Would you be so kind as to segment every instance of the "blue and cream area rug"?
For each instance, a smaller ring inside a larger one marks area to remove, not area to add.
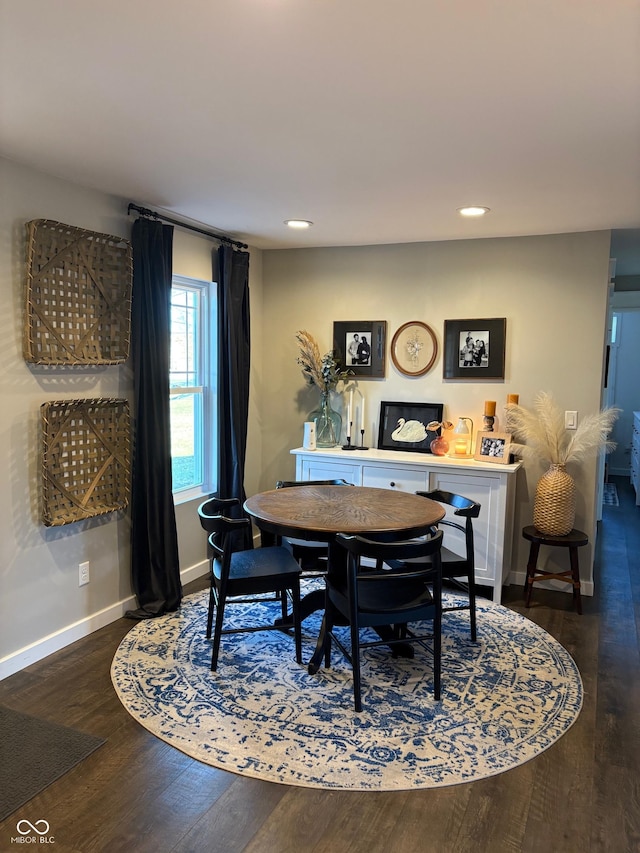
[[[530,760],[557,741],[575,721],[582,706],[582,684],[578,669],[568,652],[545,631],[521,615],[486,600],[478,600],[478,644],[470,642],[468,612],[444,614],[442,700],[434,702],[431,657],[418,647],[413,660],[392,657],[386,647],[371,649],[363,656],[363,712],[354,713],[351,670],[338,649],[334,649],[331,669],[309,675],[305,666],[295,664],[293,638],[278,631],[223,636],[217,674],[210,671],[211,644],[205,637],[207,591],[187,597],[178,613],[137,623],[120,644],[112,664],[112,681],[122,704],[135,719],[155,735],[194,758],[218,768],[264,780],[306,787],[360,790],[405,790],[458,784],[498,774]],[[313,651],[320,623],[318,613],[304,621],[303,659],[307,662]],[[259,604],[252,615],[260,620],[277,617],[279,604]],[[246,607],[230,606],[227,613],[238,624],[246,615]]]

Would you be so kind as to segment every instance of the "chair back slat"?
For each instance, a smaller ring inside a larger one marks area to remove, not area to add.
[[[354,555],[384,562],[401,560],[401,561],[417,559],[431,556],[441,549],[443,535],[441,531],[435,531],[429,538],[412,540],[377,541],[361,536],[341,533],[337,535],[336,542]]]
[[[332,486],[352,486],[345,480],[340,478],[338,479],[316,480],[294,481],[277,480],[276,484],[276,489],[301,486],[325,486],[323,485]]]
[[[447,505],[454,507],[454,514],[468,518],[477,518],[481,509],[481,505],[473,500],[460,495],[443,490],[432,490],[430,491],[418,491],[416,494]]]

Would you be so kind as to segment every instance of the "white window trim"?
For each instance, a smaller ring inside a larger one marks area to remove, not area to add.
[[[203,485],[173,492],[174,504],[177,505],[205,497],[217,489],[217,448],[218,436],[216,412],[217,408],[217,315],[218,309],[217,284],[211,281],[196,279],[174,274],[172,278],[172,286],[178,286],[197,291],[201,294],[204,321],[198,337],[200,350],[198,354],[202,368],[203,385],[187,387],[186,392],[202,392],[203,420],[203,429],[209,433],[209,439],[203,442]],[[170,388],[170,394],[185,393],[185,388]],[[215,330],[215,346],[211,344],[209,330]]]

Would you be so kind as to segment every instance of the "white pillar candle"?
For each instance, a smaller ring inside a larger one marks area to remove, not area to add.
[[[364,396],[362,396],[361,407],[361,423],[360,427],[361,431],[366,429],[365,428],[365,423],[366,425],[365,416],[365,401]]]

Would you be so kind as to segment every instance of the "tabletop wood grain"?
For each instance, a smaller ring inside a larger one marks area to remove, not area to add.
[[[417,495],[394,490],[362,487],[326,486],[300,486],[293,488],[272,490],[254,495],[245,501],[245,509],[255,519],[258,526],[267,526],[272,529],[282,528],[282,532],[293,530],[329,535],[337,533],[396,532],[417,535],[442,519],[445,513],[444,509],[439,503]]]

